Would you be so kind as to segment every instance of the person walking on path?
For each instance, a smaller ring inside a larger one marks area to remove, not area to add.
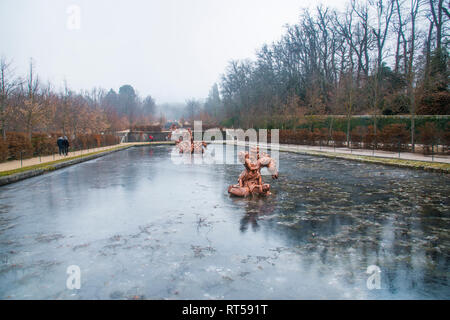
[[[64,153],[64,139],[61,135],[57,140],[57,145],[59,149],[59,155],[65,154]]]
[[[64,148],[64,155],[66,155],[67,157],[69,150],[69,142],[67,136],[64,136],[63,144]]]

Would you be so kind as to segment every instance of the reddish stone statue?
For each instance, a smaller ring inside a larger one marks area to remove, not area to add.
[[[204,151],[207,147],[207,146],[206,142],[202,141],[194,141],[193,135],[191,130],[188,127],[187,131],[179,132],[177,134],[173,134],[171,135],[172,137],[176,136],[180,136],[179,140],[175,140],[176,147],[179,151],[181,153],[204,153]]]
[[[261,155],[258,147],[251,147],[250,153],[241,151],[238,155],[239,161],[244,164],[245,169],[240,175],[238,179],[238,184],[229,186],[227,191],[232,195],[242,197],[244,197],[255,194],[266,195],[270,195],[270,185],[263,183],[261,174],[260,172],[263,167],[266,167],[272,175],[273,180],[278,178],[278,173],[275,161],[267,154],[262,152]]]

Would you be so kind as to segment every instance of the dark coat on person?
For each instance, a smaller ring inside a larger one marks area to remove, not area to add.
[[[69,151],[69,142],[66,136],[64,136],[63,143],[63,147],[65,155],[67,155]]]
[[[59,137],[57,140],[57,145],[59,148],[63,148],[64,146],[64,139],[63,137]]]
[[[64,144],[64,139],[63,137],[59,137],[57,140],[57,145],[59,149],[59,155],[62,155],[63,154],[65,149]]]

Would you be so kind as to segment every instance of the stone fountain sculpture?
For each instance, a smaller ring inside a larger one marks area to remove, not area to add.
[[[204,153],[205,149],[207,148],[207,144],[203,141],[194,141],[193,135],[191,129],[184,130],[176,129],[170,135],[171,139],[175,141],[176,147],[180,153]]]
[[[238,184],[230,185],[228,189],[229,194],[240,197],[245,197],[256,194],[263,195],[270,195],[270,184],[263,183],[261,173],[261,168],[266,167],[271,174],[273,179],[278,179],[278,171],[275,160],[270,157],[267,153],[263,152],[260,153],[258,147],[251,147],[250,153],[243,151],[239,152],[238,157],[239,161],[244,164],[244,169],[238,179]]]

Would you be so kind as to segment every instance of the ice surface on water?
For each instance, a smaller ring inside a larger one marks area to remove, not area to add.
[[[449,176],[433,173],[280,152],[280,178],[274,181],[265,176],[264,180],[272,184],[274,194],[266,199],[257,198],[249,199],[230,198],[226,191],[227,185],[234,184],[242,169],[240,165],[174,164],[171,160],[171,147],[152,147],[129,149],[45,175],[0,188],[0,299],[242,299],[281,299],[450,298],[448,273],[449,267]],[[378,265],[381,269],[381,289],[369,291],[366,285],[368,265]],[[68,291],[66,268],[77,264],[81,270],[81,289]],[[208,150],[223,146],[211,145]]]

